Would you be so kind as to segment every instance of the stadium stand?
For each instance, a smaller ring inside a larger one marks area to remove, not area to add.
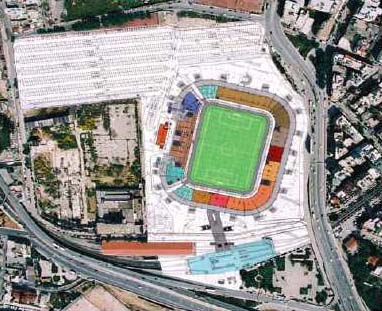
[[[204,98],[209,99],[214,99],[216,98],[216,94],[217,92],[218,86],[214,85],[203,85],[198,88],[201,93],[202,94]]]
[[[179,197],[188,201],[192,201],[193,189],[187,186],[183,186],[181,187],[176,189],[175,192]]]
[[[270,161],[279,162],[281,162],[284,148],[283,147],[275,146],[271,145],[269,149],[268,156],[268,158],[266,158]]]
[[[220,194],[215,193],[213,194],[212,194],[210,199],[209,204],[215,206],[226,207],[229,199],[229,196],[222,195]]]
[[[168,185],[174,184],[175,183],[183,179],[184,177],[184,169],[181,167],[176,166],[176,164],[174,161],[170,161],[167,163],[166,170],[166,181]]]
[[[187,161],[190,147],[191,147],[193,132],[194,134],[196,119],[196,115],[192,114],[186,114],[183,120],[178,121],[176,127],[172,145],[171,147],[170,154],[175,160],[179,165],[185,168]]]
[[[193,93],[191,92],[190,92],[186,94],[182,102],[182,112],[189,111],[195,114],[197,113],[200,107],[200,103]]]

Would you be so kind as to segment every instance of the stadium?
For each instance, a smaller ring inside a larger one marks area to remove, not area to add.
[[[169,195],[174,199],[196,207],[222,209],[226,212],[241,214],[258,213],[271,205],[279,190],[279,181],[282,175],[290,143],[295,127],[295,116],[286,101],[266,92],[242,87],[220,81],[198,81],[196,92],[186,88],[178,99],[178,119],[169,153],[162,167],[162,181]]]
[[[302,99],[273,63],[269,48],[264,39],[264,28],[260,23],[240,22],[209,26],[181,27],[171,26],[118,29],[24,37],[14,41],[15,60],[21,107],[25,115],[40,109],[114,101],[129,98],[137,99],[141,116],[142,144],[142,170],[145,195],[144,202],[148,241],[152,243],[134,250],[143,254],[158,254],[163,274],[234,288],[240,287],[239,269],[247,268],[280,254],[305,245],[309,242],[304,215],[306,182],[305,177],[305,142],[308,126],[308,113]],[[111,253],[115,254],[120,245],[109,245]]]

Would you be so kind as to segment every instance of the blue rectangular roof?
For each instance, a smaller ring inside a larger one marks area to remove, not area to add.
[[[188,262],[191,274],[215,274],[240,270],[244,268],[247,268],[276,256],[272,240],[268,239],[234,246],[230,250],[226,251],[209,253],[189,259]]]

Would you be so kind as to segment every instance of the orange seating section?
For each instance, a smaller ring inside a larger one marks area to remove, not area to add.
[[[184,168],[185,168],[187,161],[192,141],[193,134],[195,129],[196,115],[186,117],[184,120],[179,121],[176,126],[174,139],[170,150],[170,154],[174,159],[178,163]]]

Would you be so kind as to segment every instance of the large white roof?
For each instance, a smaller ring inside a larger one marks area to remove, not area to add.
[[[19,39],[14,42],[15,61],[21,105],[23,110],[38,108],[80,104],[148,95],[157,93],[172,81],[180,67],[194,65],[229,62],[254,58],[262,46],[264,30],[259,24],[248,22],[222,24],[214,26],[193,28],[161,27],[71,33],[63,33],[51,35],[32,36]]]

